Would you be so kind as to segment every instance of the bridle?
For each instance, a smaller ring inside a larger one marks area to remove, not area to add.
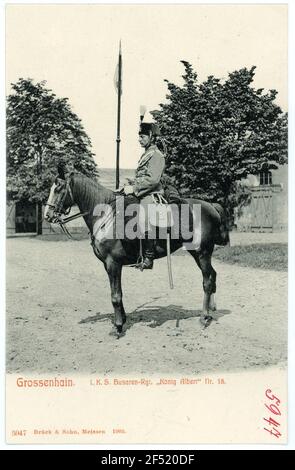
[[[70,178],[66,182],[64,189],[60,189],[63,193],[59,200],[57,204],[53,204],[47,203],[44,205],[52,209],[54,214],[53,223],[58,223],[62,230],[69,238],[74,239],[73,237],[65,225],[67,223],[78,218],[89,214],[89,211],[82,213],[80,212],[69,217],[62,217],[67,215],[71,212],[72,207],[75,203],[73,196],[72,190],[70,184]],[[71,202],[68,208],[65,211],[63,208],[64,203],[68,195],[70,196]]]
[[[62,195],[59,200],[57,204],[51,204],[47,202],[45,205],[46,206],[54,210],[54,216],[55,216],[53,221],[56,223],[60,223],[65,221],[67,219],[62,219],[61,216],[63,215],[67,215],[69,214],[74,203],[74,201],[72,191],[69,180],[67,180],[65,185],[63,189],[61,189]],[[64,203],[66,198],[69,193],[71,199],[71,203],[69,207],[65,210],[63,208]]]

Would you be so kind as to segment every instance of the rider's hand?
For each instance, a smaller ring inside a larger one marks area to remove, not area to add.
[[[133,186],[129,185],[127,185],[124,187],[124,191],[125,195],[133,194],[134,191]]]

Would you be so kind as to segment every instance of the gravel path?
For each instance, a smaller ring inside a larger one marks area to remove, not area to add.
[[[29,372],[62,374],[68,372],[111,374],[195,374],[212,371],[230,371],[257,368],[278,364],[284,367],[287,353],[287,274],[283,272],[267,271],[234,266],[215,261],[214,266],[218,274],[217,283],[217,298],[218,314],[208,329],[202,329],[199,318],[202,301],[202,282],[201,273],[190,256],[173,256],[172,261],[175,289],[169,290],[166,259],[156,261],[154,271],[141,273],[129,268],[124,268],[123,277],[124,304],[128,319],[126,335],[118,340],[110,335],[112,310],[108,280],[102,264],[93,255],[88,241],[46,241],[35,238],[12,238],[7,241],[7,371],[12,373]],[[233,236],[233,244],[244,243],[243,238],[254,244],[253,238],[265,241],[264,234],[242,234]],[[265,234],[272,241],[279,241],[270,236],[276,234]]]

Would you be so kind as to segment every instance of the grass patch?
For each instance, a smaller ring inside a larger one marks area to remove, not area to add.
[[[279,271],[287,271],[288,267],[288,249],[287,244],[279,243],[269,243],[267,244],[255,244],[238,246],[228,247],[217,247],[213,253],[213,257],[223,262],[231,264],[237,264],[241,266]]]

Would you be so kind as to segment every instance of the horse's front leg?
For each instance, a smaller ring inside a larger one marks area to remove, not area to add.
[[[121,333],[123,326],[126,321],[126,316],[123,305],[122,298],[121,276],[122,274],[122,265],[111,258],[111,257],[106,260],[105,267],[108,274],[110,283],[111,291],[111,299],[114,310],[115,317],[114,322],[116,328],[118,333]]]

